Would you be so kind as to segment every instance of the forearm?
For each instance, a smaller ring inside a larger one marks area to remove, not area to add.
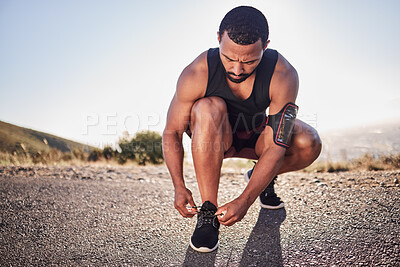
[[[278,147],[272,147],[262,154],[257,163],[251,176],[251,178],[247,186],[243,192],[239,197],[245,199],[249,207],[257,198],[273,179],[280,168],[284,159],[285,149]]]
[[[182,139],[179,136],[177,132],[168,132],[164,131],[163,136],[163,149],[164,159],[171,176],[173,184],[175,188],[184,188],[185,186],[183,175],[183,163],[184,151],[182,143]]]

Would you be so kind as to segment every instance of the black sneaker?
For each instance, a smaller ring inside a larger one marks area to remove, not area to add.
[[[218,248],[218,242],[219,228],[220,224],[215,213],[217,209],[215,205],[208,201],[206,201],[202,206],[197,216],[197,224],[193,234],[190,241],[190,246],[195,250],[199,252],[211,252]]]
[[[284,204],[276,194],[274,190],[274,184],[277,177],[276,175],[264,191],[260,194],[259,198],[261,207],[263,208],[270,209],[279,209],[284,207]],[[251,176],[254,169],[254,166],[252,170],[247,171],[244,175],[245,180],[249,183]]]

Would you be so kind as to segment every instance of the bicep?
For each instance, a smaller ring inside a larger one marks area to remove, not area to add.
[[[271,101],[269,109],[269,114],[275,114],[279,112],[287,103],[295,103],[297,97],[299,86],[299,80],[297,72],[281,55],[278,61],[281,61],[281,68],[275,72],[272,78],[271,82],[270,93],[270,97]]]
[[[290,141],[296,118],[298,109],[297,105],[295,103],[297,95],[299,84],[297,73],[295,69],[282,57],[282,62],[277,71],[275,72],[271,81],[271,101],[269,109],[269,114],[268,125],[273,129],[273,142],[278,146],[285,148],[289,147]]]

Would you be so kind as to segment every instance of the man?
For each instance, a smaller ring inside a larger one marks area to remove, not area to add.
[[[311,164],[319,155],[321,148],[321,142],[317,133],[313,128],[296,118],[297,110],[295,103],[298,90],[298,77],[296,71],[283,56],[274,50],[267,49],[269,32],[267,20],[261,12],[252,7],[240,6],[227,13],[221,23],[218,34],[219,48],[208,50],[200,55],[184,69],[178,81],[176,91],[169,108],[166,125],[163,135],[163,145],[164,155],[175,189],[175,207],[183,217],[191,217],[198,213],[198,223],[189,243],[192,248],[201,252],[210,252],[217,248],[220,223],[229,227],[242,219],[253,202],[259,197],[263,208],[280,208],[284,206],[273,190],[273,179],[279,174],[301,169]],[[258,160],[253,169],[247,172],[245,176],[249,183],[241,195],[223,206],[218,207],[217,198],[222,161],[229,157],[238,157]],[[200,193],[203,204],[199,211],[195,206],[190,190],[186,188],[183,176],[183,156],[182,137],[185,131],[191,137],[193,161]],[[269,117],[265,115],[269,106]]]

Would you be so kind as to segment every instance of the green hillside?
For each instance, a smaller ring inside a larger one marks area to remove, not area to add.
[[[73,149],[80,149],[87,152],[95,148],[75,142],[46,133],[33,130],[21,127],[15,125],[0,121],[0,151],[7,152],[11,152],[24,150],[30,153],[35,153],[39,151],[48,151],[51,149],[55,148],[63,152],[72,152]]]

